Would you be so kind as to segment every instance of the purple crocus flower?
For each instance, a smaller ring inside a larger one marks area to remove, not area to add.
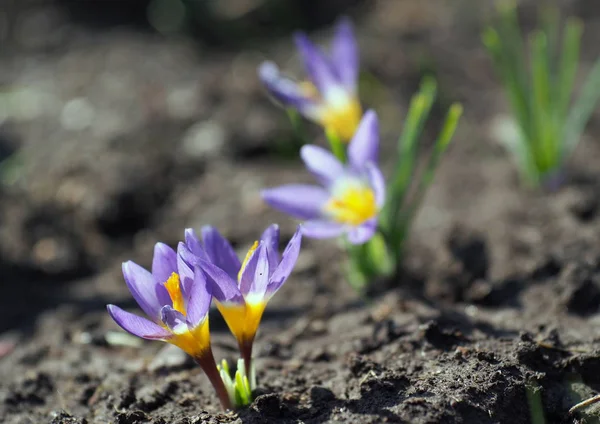
[[[298,82],[282,75],[276,65],[272,61],[263,62],[259,68],[259,77],[271,95],[285,106],[295,108],[304,116],[320,125],[344,142],[348,142],[357,128],[363,111],[358,98],[357,90],[359,67],[358,50],[351,22],[347,19],[342,19],[337,26],[329,56],[313,44],[304,33],[296,33],[295,42],[303,60],[308,81]]]
[[[302,226],[303,235],[314,238],[329,238],[347,234],[349,241],[354,244],[361,244],[369,240],[376,231],[378,214],[383,206],[385,198],[385,183],[381,172],[377,166],[379,143],[378,121],[375,112],[369,110],[365,114],[356,133],[348,146],[348,164],[344,165],[330,152],[318,146],[306,145],[301,148],[301,156],[309,171],[316,176],[323,187],[295,183],[261,191],[263,199],[271,206],[300,219],[306,220]]]
[[[202,232],[202,243],[192,229],[186,230],[186,242],[180,245],[181,257],[189,265],[199,265],[212,285],[212,291],[217,307],[224,318],[230,330],[237,340],[247,369],[247,374],[250,375],[253,342],[266,306],[269,300],[285,282],[293,269],[299,254],[301,243],[301,233],[299,228],[288,244],[281,257],[278,250],[279,240],[279,229],[277,225],[272,225],[263,232],[260,240],[254,243],[243,261],[239,261],[230,243],[214,227],[203,227]]]
[[[193,357],[204,370],[217,392],[225,409],[231,407],[227,392],[219,375],[212,352],[210,342],[208,312],[212,297],[203,272],[198,267],[192,268],[184,263],[173,249],[162,243],[156,243],[151,272],[131,261],[125,262],[122,267],[125,281],[132,295],[148,318],[143,317],[127,312],[115,305],[107,305],[108,312],[116,323],[129,333],[145,339],[164,341],[177,346]]]

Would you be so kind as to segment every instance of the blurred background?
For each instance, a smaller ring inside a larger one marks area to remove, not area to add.
[[[73,318],[87,311],[102,311],[108,301],[126,302],[127,293],[120,274],[120,263],[130,258],[148,266],[153,244],[159,240],[175,245],[185,227],[216,226],[239,247],[247,246],[268,223],[281,222],[285,237],[291,236],[295,223],[262,205],[257,191],[262,187],[300,180],[311,181],[295,156],[298,146],[286,115],[266,97],[255,72],[261,60],[272,59],[294,76],[303,74],[291,37],[295,30],[306,30],[317,43],[327,43],[335,19],[346,14],[354,21],[361,52],[363,102],[377,109],[383,123],[383,152],[393,150],[409,100],[424,73],[437,77],[441,92],[428,133],[434,135],[450,102],[462,101],[466,112],[455,140],[416,224],[419,245],[436,247],[458,220],[481,230],[530,195],[519,193],[517,175],[502,148],[494,141],[493,120],[507,111],[505,100],[480,41],[481,31],[492,14],[492,1],[471,0],[0,0],[0,290],[0,330],[31,331],[38,315],[66,303]],[[600,33],[600,7],[593,0],[567,0],[555,3],[565,15],[581,16],[585,21],[582,73],[598,53],[597,40]],[[300,269],[327,281],[340,277],[327,262],[339,254],[329,245],[308,242]],[[511,246],[492,248],[493,274],[509,273],[504,264],[516,257]],[[522,25],[526,31],[535,25],[538,1],[521,1]],[[594,169],[599,149],[583,146],[581,169]],[[489,229],[489,238],[502,238],[512,222]],[[317,143],[323,143],[318,127],[305,126]],[[545,236],[529,232],[530,242],[540,243]],[[598,119],[592,119],[589,132],[599,134]],[[417,269],[426,259],[414,259]]]

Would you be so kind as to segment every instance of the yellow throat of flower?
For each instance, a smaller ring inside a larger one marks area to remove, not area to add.
[[[178,347],[193,357],[201,356],[210,346],[209,322],[206,318],[202,323],[195,328],[175,333],[166,341]],[[173,308],[185,316],[186,316],[186,307],[183,295],[181,291],[180,278],[177,273],[172,273],[164,285],[172,301]]]
[[[242,305],[229,305],[216,302],[217,307],[225,320],[231,332],[239,342],[252,342],[258,329],[264,311],[267,303],[262,301],[255,303],[246,303]]]
[[[318,102],[323,104],[323,108],[316,119],[320,125],[337,136],[342,142],[347,143],[350,141],[359,125],[362,115],[362,108],[357,98],[341,91],[337,92],[332,101],[325,101],[322,95],[312,83],[307,81],[299,82],[300,89],[304,95]]]
[[[347,143],[350,141],[359,125],[362,115],[362,109],[360,104],[357,99],[352,98],[340,105],[332,106],[327,106],[321,118],[321,125],[327,130],[332,132],[337,135],[342,142]]]
[[[335,189],[332,197],[326,204],[323,211],[336,222],[354,226],[359,225],[376,216],[377,212],[377,208],[375,194],[372,188],[366,184],[359,182],[349,182],[340,187]]]
[[[230,330],[239,342],[252,342],[259,326],[266,304],[262,298],[253,302],[252,299],[245,299],[245,304],[225,304],[215,301],[219,310],[226,322]],[[259,242],[255,241],[247,253],[245,258],[242,263],[238,276],[238,284],[240,284],[243,272],[247,266],[250,259],[259,246]]]

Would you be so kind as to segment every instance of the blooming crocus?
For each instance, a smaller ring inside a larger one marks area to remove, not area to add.
[[[343,142],[349,142],[359,123],[362,113],[357,91],[359,64],[357,46],[350,21],[344,18],[337,26],[329,56],[312,43],[304,33],[295,34],[295,42],[303,60],[308,81],[299,82],[282,75],[276,65],[272,61],[263,62],[259,68],[259,77],[271,95],[285,106],[295,108],[308,119],[324,127],[326,131],[332,133]]]
[[[322,186],[299,184],[290,184],[262,191],[262,197],[271,206],[300,219],[306,220],[302,226],[303,235],[314,238],[329,238],[347,234],[349,241],[354,244],[362,244],[371,238],[376,231],[378,214],[384,203],[385,197],[385,184],[382,174],[376,164],[379,146],[379,135],[377,115],[372,111],[367,111],[364,116],[356,133],[348,146],[348,165],[343,164],[330,152],[318,146],[306,145],[301,149],[301,156],[309,171],[316,176]]]
[[[166,244],[156,243],[151,272],[131,261],[125,262],[122,267],[125,281],[132,295],[148,318],[129,313],[114,305],[107,305],[108,312],[118,325],[131,334],[146,339],[168,342],[180,348],[194,358],[206,373],[214,387],[224,408],[232,407],[220,376],[211,350],[208,317],[208,312],[211,301],[211,292],[203,273],[199,268],[191,268],[178,259],[177,253]]]
[[[202,243],[192,229],[186,230],[186,243],[181,247],[182,259],[189,264],[198,264],[205,273],[208,281],[212,283],[212,293],[217,307],[238,343],[248,376],[252,375],[252,366],[251,362],[253,342],[267,303],[288,278],[297,260],[301,244],[301,233],[299,228],[288,244],[281,257],[278,250],[279,238],[279,229],[277,225],[272,225],[263,232],[260,240],[254,243],[242,262],[238,259],[230,243],[214,227],[203,227],[202,232]]]

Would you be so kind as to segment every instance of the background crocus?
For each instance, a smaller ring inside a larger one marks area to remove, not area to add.
[[[298,229],[280,257],[278,250],[279,238],[279,229],[277,225],[272,225],[263,232],[260,241],[255,242],[241,263],[238,259],[230,243],[213,227],[206,227],[202,229],[203,243],[197,238],[192,230],[186,230],[186,243],[181,245],[182,259],[189,265],[197,264],[202,268],[212,286],[212,291],[217,307],[224,318],[231,332],[237,339],[247,375],[251,375],[251,359],[253,342],[267,303],[288,278],[297,260],[301,244],[301,233]]]
[[[297,218],[306,220],[302,226],[303,235],[315,238],[329,238],[347,234],[349,241],[353,244],[362,244],[369,240],[376,231],[378,214],[383,206],[385,198],[385,181],[377,165],[379,142],[378,118],[373,111],[367,111],[364,116],[356,133],[348,146],[348,164],[343,164],[330,152],[320,147],[312,145],[302,146],[301,155],[309,171],[314,174],[322,186],[295,184],[286,185],[262,191],[262,197],[271,206]]]
[[[295,42],[303,60],[308,81],[297,82],[281,74],[277,65],[269,61],[263,63],[259,68],[260,79],[272,96],[285,106],[297,109],[302,115],[324,127],[326,131],[344,142],[348,142],[353,135],[360,121],[362,110],[357,94],[357,90],[359,67],[358,50],[351,23],[348,19],[342,19],[337,26],[329,55],[312,43],[304,33],[295,34]]]
[[[177,346],[193,357],[206,373],[218,394],[224,408],[231,408],[227,393],[217,369],[210,345],[208,312],[211,301],[211,294],[203,273],[200,269],[186,266],[178,267],[178,262],[182,264],[174,250],[162,243],[156,243],[151,272],[131,261],[125,262],[122,267],[125,281],[133,297],[149,319],[125,311],[114,305],[107,305],[108,312],[117,324],[133,335],[146,339],[164,341]]]

